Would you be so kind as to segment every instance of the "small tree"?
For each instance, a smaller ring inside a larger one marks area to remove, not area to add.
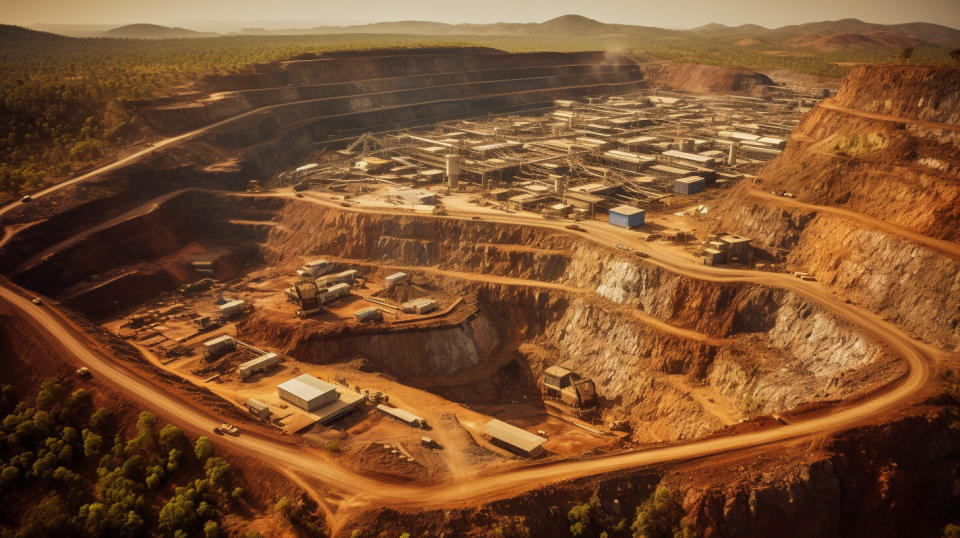
[[[908,61],[912,58],[914,51],[914,47],[906,47],[902,49],[901,53],[901,57],[904,61]]]
[[[219,526],[217,522],[208,520],[204,525],[203,532],[205,538],[216,538],[220,536],[220,531]]]
[[[180,429],[175,426],[168,424],[161,429],[159,435],[160,443],[165,447],[171,447],[177,444],[182,437],[182,433]]]
[[[194,448],[196,456],[201,463],[205,463],[207,459],[213,455],[213,448],[208,438],[201,436],[196,440]]]
[[[950,51],[950,56],[955,62],[960,63],[960,48]]]

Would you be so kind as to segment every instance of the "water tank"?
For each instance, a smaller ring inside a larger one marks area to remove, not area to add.
[[[738,157],[738,153],[740,145],[739,141],[730,144],[729,152],[727,162],[727,166],[732,166],[736,165]]]
[[[458,187],[458,183],[461,165],[460,156],[456,154],[448,154],[446,157],[446,171],[448,179],[448,184],[451,189],[455,189]]]

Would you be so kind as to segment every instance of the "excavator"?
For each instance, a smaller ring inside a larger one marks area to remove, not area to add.
[[[576,372],[557,366],[551,366],[545,370],[542,388],[544,402],[580,418],[593,416],[597,408],[597,396],[595,384],[592,380],[581,378]]]

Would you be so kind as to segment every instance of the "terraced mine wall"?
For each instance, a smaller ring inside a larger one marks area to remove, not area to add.
[[[747,284],[718,284],[685,277],[566,234],[543,229],[470,221],[362,214],[323,208],[303,202],[290,202],[279,213],[267,243],[268,257],[284,260],[303,255],[331,256],[399,266],[420,266],[471,275],[459,277],[441,273],[436,285],[474,297],[480,313],[457,327],[440,330],[365,335],[362,345],[262,319],[245,324],[245,337],[281,349],[301,360],[329,363],[361,357],[404,381],[461,401],[485,403],[514,394],[536,392],[535,383],[546,366],[561,363],[597,380],[601,397],[613,403],[614,412],[631,420],[637,440],[652,441],[697,437],[744,417],[844,397],[894,379],[902,370],[880,344],[818,307],[788,292]],[[459,385],[429,382],[445,376],[469,380]],[[425,350],[436,351],[443,360],[425,359]],[[650,317],[680,330],[669,330],[648,321]],[[490,376],[501,365],[508,373]]]
[[[537,398],[537,381],[545,367],[560,363],[596,380],[611,417],[629,418],[637,441],[650,442],[698,437],[750,416],[853,395],[894,379],[903,369],[880,344],[810,302],[788,292],[747,284],[718,284],[690,278],[565,233],[540,228],[428,217],[363,214],[322,207],[300,200],[188,190],[36,259],[15,280],[97,317],[115,312],[117,298],[125,308],[196,278],[188,269],[191,258],[216,256],[226,272],[266,260],[294,265],[302,255],[321,255],[380,264],[432,267],[436,286],[465,297],[477,311],[451,326],[405,330],[386,329],[354,335],[307,329],[256,313],[241,328],[245,340],[275,348],[301,360],[328,363],[360,358],[405,382],[462,402],[488,403],[522,394]]]
[[[241,190],[251,178],[267,182],[278,172],[293,167],[334,137],[356,136],[365,131],[425,124],[444,119],[523,109],[552,103],[553,99],[632,91],[646,86],[641,71],[625,58],[601,53],[549,53],[509,54],[484,49],[415,51],[384,55],[346,54],[262,66],[260,73],[207,80],[209,91],[250,90],[210,97],[210,101],[169,102],[144,112],[158,130],[178,133],[262,106],[283,104],[221,125],[122,167],[60,190],[4,215],[3,224],[33,223],[0,249],[0,271],[9,274],[43,249],[85,229],[122,214],[126,210],[172,191],[190,187]]]
[[[885,316],[924,339],[949,350],[960,349],[960,235],[960,161],[957,157],[955,132],[910,124],[911,119],[958,125],[955,103],[960,96],[960,69],[948,69],[874,66],[854,69],[844,80],[835,103],[852,109],[902,116],[903,122],[881,121],[819,106],[806,116],[791,138],[784,153],[761,172],[762,184],[738,186],[712,213],[718,219],[716,228],[754,238],[755,244],[775,255],[783,255],[791,267],[811,273],[823,282],[841,290],[851,300]],[[749,196],[745,190],[751,187],[768,191],[790,191],[802,202],[853,211],[954,245],[954,254],[926,246],[883,227],[850,217],[812,210],[785,207]]]

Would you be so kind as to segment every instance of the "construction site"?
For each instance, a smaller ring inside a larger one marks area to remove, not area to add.
[[[744,179],[751,181],[762,164],[779,156],[801,116],[829,91],[770,88],[764,97],[695,95],[681,92],[657,91],[573,100],[556,100],[552,107],[516,114],[443,122],[430,128],[379,133],[365,133],[341,149],[327,154],[322,162],[307,163],[279,175],[279,185],[294,185],[294,190],[321,193],[348,206],[385,207],[444,216],[448,209],[467,210],[483,208],[500,213],[532,212],[548,219],[603,220],[620,227],[637,228],[651,240],[683,241],[688,247],[696,243],[697,218],[707,213],[719,193]],[[704,243],[697,253],[709,264],[750,263],[749,238],[717,236]]]
[[[522,458],[555,458],[694,437],[751,417],[719,384],[706,390],[666,376],[649,378],[658,391],[699,392],[687,417],[663,418],[652,406],[638,414],[642,394],[625,405],[622,390],[591,379],[607,375],[589,351],[549,336],[551,328],[519,330],[497,318],[523,316],[516,302],[547,301],[547,310],[530,318],[533,325],[582,323],[569,319],[601,307],[614,317],[633,316],[622,309],[635,301],[606,270],[592,294],[575,275],[579,242],[537,229],[542,221],[574,234],[592,234],[587,225],[613,230],[700,264],[777,268],[776,259],[755,263],[749,237],[709,232],[704,221],[715,201],[736,184],[753,182],[758,167],[781,154],[787,134],[820,96],[788,88],[770,88],[764,97],[724,96],[655,91],[556,102],[532,111],[442,122],[418,129],[369,133],[327,148],[320,161],[303,164],[248,185],[247,193],[234,198],[230,221],[265,230],[261,253],[223,279],[214,274],[235,249],[190,258],[186,268],[196,279],[119,317],[111,316],[104,326],[139,348],[159,366],[215,393],[283,435],[292,435],[345,453],[356,470],[405,478],[455,476]],[[432,244],[421,216],[443,220],[469,254],[449,256],[452,243]],[[617,241],[611,265],[640,263],[646,254]],[[386,220],[359,222],[356,213],[341,214],[337,209],[384,211]],[[531,225],[484,225],[484,218],[532,218]],[[311,234],[297,223],[329,230],[329,217],[354,221],[334,226],[339,232]],[[525,246],[502,236],[537,237]],[[604,345],[584,327],[580,336]],[[269,219],[244,217],[244,213],[272,214]],[[789,399],[768,407],[779,410]]]
[[[553,492],[584,503],[581,479],[628,489],[638,467],[656,463],[656,475],[680,458],[720,459],[708,487],[721,489],[773,443],[789,443],[790,457],[815,465],[808,441],[867,423],[929,387],[928,359],[959,349],[955,244],[905,229],[910,215],[863,217],[844,205],[864,204],[863,183],[848,174],[823,172],[829,164],[863,178],[876,173],[862,145],[929,133],[902,130],[890,119],[856,116],[856,78],[844,86],[773,80],[760,73],[694,65],[704,80],[738,81],[697,93],[662,83],[672,69],[694,68],[613,53],[523,53],[441,49],[304,58],[217,82],[208,96],[160,103],[146,112],[169,146],[5,209],[0,269],[31,298],[37,315],[62,309],[102,339],[100,349],[124,357],[116,372],[144,378],[146,399],[166,407],[181,403],[205,417],[186,426],[211,433],[212,441],[276,468],[311,496],[338,536],[376,509],[380,531],[398,530],[391,520],[433,509],[424,536],[443,526],[443,510]],[[887,292],[902,270],[921,275],[917,262],[938,269],[911,288],[904,304]],[[939,173],[911,153],[898,177]],[[873,245],[856,263],[845,262],[846,242]],[[92,381],[115,372],[107,359],[87,364]],[[756,481],[787,488],[757,462]],[[930,145],[909,146],[949,162],[949,152]],[[683,473],[672,478],[679,492],[699,488]],[[899,183],[891,178],[884,189],[895,199]],[[863,124],[845,131],[850,114]]]

